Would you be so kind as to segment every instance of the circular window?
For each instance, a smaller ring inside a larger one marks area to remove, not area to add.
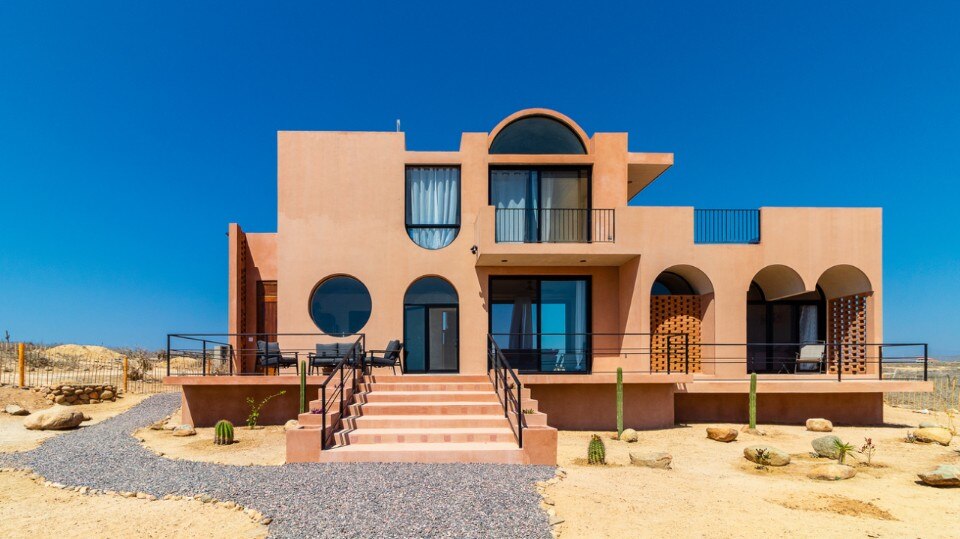
[[[325,333],[330,334],[347,335],[359,332],[369,320],[372,304],[370,295],[366,287],[357,279],[347,276],[336,276],[323,281],[314,289],[310,301],[310,314],[316,326]]]

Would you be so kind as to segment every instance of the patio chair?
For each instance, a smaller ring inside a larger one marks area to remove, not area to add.
[[[391,340],[388,344],[385,350],[373,350],[369,351],[369,356],[365,362],[368,367],[391,367],[395,375],[397,366],[402,366],[400,362],[403,345],[397,340]],[[375,355],[378,353],[382,355]]]
[[[279,368],[293,366],[299,375],[299,369],[298,352],[286,353],[282,352],[278,343],[257,340],[257,364],[265,369],[272,368],[277,368],[277,374],[279,374]]]
[[[795,374],[801,371],[816,371],[819,373],[824,373],[824,368],[825,344],[807,344],[802,346],[797,354],[794,369]],[[809,365],[813,367],[809,369],[804,369],[800,367]]]

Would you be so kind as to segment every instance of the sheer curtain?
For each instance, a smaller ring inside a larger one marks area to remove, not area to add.
[[[407,207],[408,234],[413,241],[422,247],[430,249],[438,249],[449,245],[455,238],[459,230],[460,212],[460,172],[458,168],[450,167],[408,167],[406,177],[408,202]],[[442,225],[435,227],[426,227],[422,225]]]
[[[586,183],[585,178],[581,178],[580,171],[543,171],[540,186],[542,197],[541,205],[543,209],[541,220],[541,240],[547,242],[573,242],[586,241],[586,214],[583,210],[587,208]]]
[[[504,211],[497,211],[496,233],[498,242],[517,242],[536,241],[537,223],[536,209],[538,205],[535,173],[528,170],[496,170],[491,173],[490,192],[491,204],[498,210]]]
[[[799,340],[801,344],[817,343],[818,334],[818,325],[817,306],[813,305],[801,305],[799,324]]]

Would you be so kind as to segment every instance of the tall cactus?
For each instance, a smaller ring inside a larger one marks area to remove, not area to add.
[[[299,369],[300,380],[299,409],[299,413],[302,414],[307,413],[306,381],[306,377],[307,365],[306,361],[301,361]]]
[[[220,445],[228,445],[233,443],[234,439],[234,427],[232,423],[226,420],[219,420],[215,426],[215,444]]]
[[[603,441],[599,435],[594,434],[591,438],[588,447],[588,464],[605,464],[605,446]]]
[[[757,376],[755,372],[751,374],[750,382],[749,405],[749,429],[756,429],[756,415],[757,393]]]
[[[620,438],[624,430],[623,421],[623,369],[619,367],[617,368],[616,387],[616,414],[618,439]]]

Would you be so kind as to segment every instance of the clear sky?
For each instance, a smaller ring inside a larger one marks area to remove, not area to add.
[[[3,0],[0,9],[0,333],[8,329],[13,339],[159,347],[167,332],[226,330],[226,225],[233,220],[251,231],[273,231],[276,225],[276,130],[393,130],[399,117],[411,150],[456,149],[461,131],[488,131],[504,116],[523,107],[545,106],[568,114],[589,131],[629,132],[631,151],[675,151],[677,164],[632,203],[738,208],[780,205],[884,207],[885,341],[929,341],[934,352],[960,354],[960,247],[957,202],[960,191],[960,3],[952,2],[699,2],[628,3],[632,8],[601,7],[602,2],[485,2],[453,9],[450,2],[427,4],[348,2],[71,2]]]

